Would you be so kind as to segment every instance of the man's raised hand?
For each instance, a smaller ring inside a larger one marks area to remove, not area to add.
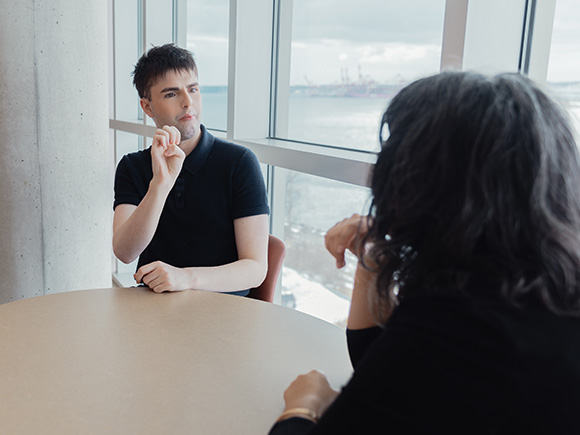
[[[153,180],[162,185],[168,186],[170,188],[174,185],[175,181],[181,170],[185,157],[184,151],[178,146],[180,142],[181,136],[179,130],[173,126],[166,126],[156,130],[151,148],[153,176]]]

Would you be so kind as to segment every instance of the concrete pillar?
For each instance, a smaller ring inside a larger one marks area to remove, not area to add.
[[[0,177],[0,303],[55,292],[111,286],[111,209],[112,205],[111,152],[108,142],[107,2],[100,0],[0,0]]]

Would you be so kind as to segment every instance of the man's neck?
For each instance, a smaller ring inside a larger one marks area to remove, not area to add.
[[[184,152],[187,157],[194,149],[195,149],[199,142],[201,138],[201,130],[197,136],[187,140],[180,143],[179,146]]]

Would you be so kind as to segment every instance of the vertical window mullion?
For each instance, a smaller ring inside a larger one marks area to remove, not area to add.
[[[534,80],[540,83],[545,83],[547,78],[548,66],[556,4],[556,0],[545,0],[538,2],[535,0],[531,0],[529,24],[529,34],[526,49],[526,57],[524,60],[524,73]]]
[[[445,6],[445,15],[443,33],[443,38],[441,54],[441,71],[448,69],[461,69],[463,65],[463,60],[465,41],[465,34],[467,18],[468,0],[447,0]]]

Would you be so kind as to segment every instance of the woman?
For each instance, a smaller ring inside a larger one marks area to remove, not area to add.
[[[354,369],[353,377],[340,393],[332,390],[323,374],[315,371],[297,378],[284,393],[286,407],[270,434],[411,433],[580,434],[580,386],[580,163],[573,135],[562,109],[529,80],[519,74],[504,74],[492,78],[472,73],[444,73],[414,82],[395,96],[383,117],[381,129],[389,128],[370,181],[373,199],[368,217],[354,216],[337,224],[326,236],[326,247],[342,268],[347,248],[359,258],[347,331],[349,351]]]

